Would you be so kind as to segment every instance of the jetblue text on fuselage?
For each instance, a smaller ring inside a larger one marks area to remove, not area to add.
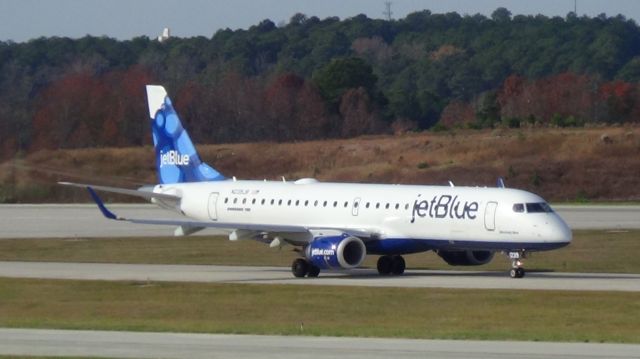
[[[167,165],[175,165],[182,166],[189,165],[190,160],[188,155],[181,155],[177,150],[171,150],[165,153],[160,153],[160,167]]]
[[[446,218],[467,219],[476,219],[479,206],[478,202],[461,201],[458,196],[444,195],[435,196],[430,200],[421,200],[421,195],[418,195],[419,198],[415,200],[412,213],[411,223],[413,223],[417,217],[423,218],[428,216],[432,218],[442,219]]]

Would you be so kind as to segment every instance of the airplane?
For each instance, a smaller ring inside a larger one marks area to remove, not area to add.
[[[233,241],[251,239],[266,243],[275,249],[291,244],[301,255],[293,261],[291,268],[294,277],[317,277],[321,270],[345,270],[359,267],[367,255],[378,255],[377,270],[380,275],[402,275],[406,266],[403,255],[429,251],[433,251],[451,266],[474,266],[489,263],[497,252],[507,254],[511,262],[510,278],[522,278],[526,274],[522,262],[529,252],[553,250],[568,245],[572,239],[572,232],[560,216],[538,195],[522,190],[506,188],[500,179],[496,188],[453,186],[401,185],[321,182],[312,178],[304,178],[294,181],[240,180],[228,178],[201,160],[164,87],[156,85],[147,85],[148,110],[155,150],[158,184],[131,189],[65,182],[59,184],[86,188],[103,215],[108,219],[143,224],[175,226],[174,236],[185,236],[210,227],[221,230]],[[185,219],[141,219],[120,217],[108,209],[96,191],[105,191],[141,197],[161,207],[181,214]]]

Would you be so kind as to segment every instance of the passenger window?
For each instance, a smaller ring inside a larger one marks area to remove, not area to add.
[[[276,200],[272,199],[271,200],[270,204],[273,205],[274,205],[275,201]]]
[[[290,206],[292,202],[292,200],[288,200],[287,205]]]
[[[348,201],[345,201],[344,204],[344,208],[347,208],[348,206]]]
[[[224,203],[227,204],[228,202],[228,198],[225,198]]]
[[[281,198],[278,202],[279,207],[281,204],[282,206],[282,200]]]
[[[337,207],[338,202],[336,201],[334,201],[333,206],[334,208]]]
[[[380,203],[376,203],[376,209],[379,209],[380,207]]]
[[[246,204],[247,199],[245,197],[242,202],[242,204]]]
[[[323,203],[323,207],[326,207],[327,205],[327,201],[324,201]]]
[[[262,199],[261,202],[262,205],[266,204],[265,203],[265,199]]]
[[[513,205],[513,211],[517,213],[524,213],[524,204],[520,203],[518,203]]]
[[[317,206],[318,205],[318,201],[317,200],[314,202],[314,206]]]
[[[371,207],[370,206],[370,204],[368,201],[365,206],[367,208]]]
[[[305,200],[304,205],[305,207],[308,206],[309,202],[308,200]]]
[[[256,199],[255,198],[252,200],[252,204],[255,204],[256,203]]]
[[[234,198],[233,203],[236,204],[238,199],[236,198]]]
[[[387,204],[386,202],[385,209],[389,209],[390,206],[388,202]]]
[[[407,204],[409,203],[405,204],[405,210],[408,210],[409,208],[409,204]]]
[[[395,208],[397,211],[399,209],[399,205],[400,204],[396,203]]]
[[[300,205],[299,204],[299,200],[296,200],[295,205],[296,206]]]

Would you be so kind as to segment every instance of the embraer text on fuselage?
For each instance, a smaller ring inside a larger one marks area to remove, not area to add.
[[[165,153],[160,152],[160,166],[161,168],[166,165],[170,165],[185,166],[189,165],[190,159],[188,155],[181,155],[177,150],[171,150]]]
[[[424,218],[428,216],[431,218],[442,219],[447,218],[454,219],[468,219],[472,220],[476,218],[479,207],[479,203],[474,201],[463,201],[456,196],[444,195],[435,196],[430,200],[424,199],[422,201],[419,194],[418,197],[414,202],[412,214],[411,223],[415,222],[416,217]]]

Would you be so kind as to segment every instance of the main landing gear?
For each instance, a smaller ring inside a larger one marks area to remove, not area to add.
[[[400,275],[404,273],[406,266],[405,261],[403,257],[398,255],[391,256],[387,255],[379,257],[377,264],[377,269],[380,275],[389,275],[391,274],[396,275]]]
[[[523,278],[525,275],[525,271],[522,266],[523,264],[522,260],[527,257],[524,251],[518,251],[516,252],[509,252],[508,254],[510,259],[512,263],[512,267],[510,271],[510,278]]]
[[[309,261],[303,258],[298,258],[293,261],[292,266],[292,272],[295,277],[301,278],[306,276],[310,277],[318,277],[320,272],[320,268],[316,266]]]

